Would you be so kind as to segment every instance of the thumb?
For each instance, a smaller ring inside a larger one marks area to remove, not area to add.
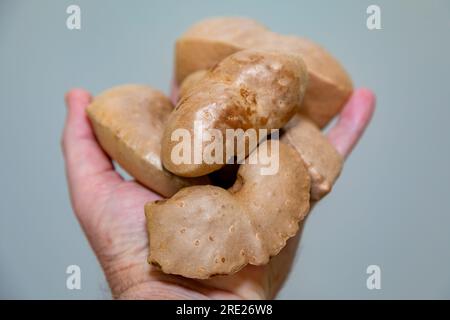
[[[92,99],[90,94],[86,91],[81,89],[73,89],[67,93],[65,97],[67,108],[67,115],[62,138],[62,148],[64,156],[66,171],[71,199],[75,212],[83,224],[83,219],[79,216],[83,211],[78,209],[84,202],[89,201],[89,197],[95,197],[96,189],[96,179],[100,179],[102,175],[107,175],[109,184],[121,182],[122,178],[115,172],[111,161],[99,146],[96,140],[86,113],[86,109]]]

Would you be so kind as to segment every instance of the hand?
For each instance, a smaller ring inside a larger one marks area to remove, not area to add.
[[[227,299],[262,299],[273,298],[282,286],[289,272],[298,243],[299,235],[289,240],[285,248],[265,266],[247,266],[233,276],[220,276],[205,280],[196,280],[164,274],[147,263],[148,243],[144,210],[144,203],[162,198],[134,181],[125,181],[114,169],[112,162],[97,143],[85,111],[91,100],[90,94],[82,89],[73,89],[65,95],[68,112],[62,139],[62,144],[72,207],[104,271],[114,298],[131,299],[204,299],[208,298]],[[348,156],[359,139],[370,120],[375,106],[375,98],[370,90],[360,89],[355,91],[343,110],[337,123],[329,132],[328,139],[344,157]]]

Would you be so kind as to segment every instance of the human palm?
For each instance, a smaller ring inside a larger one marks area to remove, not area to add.
[[[124,180],[115,170],[113,164],[97,143],[85,111],[91,99],[90,94],[82,89],[74,89],[66,94],[66,102],[68,110],[62,143],[72,207],[88,239],[102,266],[114,297],[126,299],[205,299],[209,298],[226,299],[260,299],[273,298],[277,293],[286,279],[296,251],[299,235],[289,240],[285,248],[265,266],[247,266],[233,276],[219,276],[206,280],[196,280],[165,274],[147,263],[148,247],[148,240],[144,210],[145,203],[162,198],[160,196],[136,182]],[[343,110],[337,123],[330,131],[328,135],[329,140],[344,157],[348,156],[369,122],[374,109],[375,101],[373,94],[368,89],[360,89],[355,91]]]

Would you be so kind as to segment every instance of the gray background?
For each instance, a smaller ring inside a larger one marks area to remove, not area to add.
[[[242,15],[256,18],[277,32],[305,35],[324,45],[345,65],[357,86],[371,87],[378,96],[378,108],[370,128],[356,151],[351,155],[333,193],[317,206],[307,223],[294,269],[279,298],[450,298],[450,226],[449,180],[450,149],[448,123],[450,116],[449,60],[450,54],[450,3],[446,1],[164,1],[2,1],[0,5],[0,144],[1,148],[0,185],[0,298],[109,298],[109,292],[98,264],[70,209],[59,142],[65,114],[63,95],[70,87],[81,86],[95,93],[117,84],[132,82],[147,83],[167,92],[172,70],[173,41],[190,25],[201,18],[217,15]],[[79,264],[82,270],[82,291],[68,291],[65,286],[65,268],[71,264]],[[369,31],[366,27],[366,7],[374,2],[382,8],[382,31]],[[65,26],[67,6],[71,4],[80,4],[82,12],[82,30],[70,32]],[[366,266],[376,264],[382,268],[382,289],[369,291],[366,287]]]

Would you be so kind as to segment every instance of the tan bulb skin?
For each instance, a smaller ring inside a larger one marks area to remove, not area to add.
[[[225,275],[235,273],[248,264],[259,265],[265,264],[285,246],[287,240],[297,233],[300,221],[305,217],[309,210],[310,202],[310,180],[306,167],[296,151],[283,143],[272,141],[280,147],[270,148],[270,143],[264,141],[262,145],[268,145],[273,157],[279,156],[279,169],[275,175],[261,175],[261,164],[244,164],[239,167],[237,183],[228,190],[213,186],[195,186],[182,189],[170,199],[148,203],[145,207],[149,235],[150,251],[149,262],[160,267],[166,273],[181,275],[189,278],[206,279],[216,275]],[[253,152],[250,157],[255,156]]]
[[[320,46],[307,39],[294,36],[281,35],[270,31],[265,27],[253,20],[244,18],[223,17],[204,20],[194,25],[177,40],[175,57],[176,71],[176,79],[179,84],[190,74],[196,71],[210,68],[228,56],[238,51],[251,48],[258,49],[281,50],[301,56],[306,64],[309,77],[308,87],[301,107],[298,111],[313,120],[321,129],[340,111],[352,92],[353,86],[350,78],[339,62]]]
[[[170,115],[165,128],[162,141],[162,161],[165,168],[175,174],[184,177],[199,177],[220,169],[228,159],[222,159],[222,163],[208,163],[202,158],[200,163],[195,163],[192,156],[190,163],[178,163],[174,162],[175,147],[181,142],[173,136],[176,131],[182,129],[187,130],[193,138],[196,121],[201,123],[202,133],[214,129],[221,130],[223,138],[223,151],[232,144],[226,140],[225,130],[230,129],[278,129],[284,126],[300,107],[307,84],[307,75],[306,68],[300,56],[273,51],[257,50],[250,49],[241,51],[229,56],[205,73],[200,73],[182,88],[183,95],[176,108]],[[202,151],[206,148],[211,142],[202,140]],[[195,146],[192,138],[191,151]]]
[[[329,142],[316,125],[312,121],[307,118],[296,115],[284,128],[285,131],[281,139],[285,143],[292,146],[299,154],[307,167],[311,180],[311,199],[316,201],[320,199],[330,192],[334,183],[338,178],[343,166],[343,158]]]
[[[179,88],[179,97],[182,97],[186,95],[196,84],[200,82],[200,80],[209,72],[206,70],[199,70],[190,74],[184,79]]]
[[[96,97],[87,109],[88,116],[92,124],[97,139],[105,152],[132,176],[138,181],[152,190],[168,198],[182,188],[193,184],[204,183],[207,179],[199,180],[185,179],[174,175],[163,168],[160,159],[162,133],[167,120],[173,107],[169,99],[160,92],[144,85],[121,85],[105,91]]]
[[[316,201],[320,199],[330,192],[334,183],[338,178],[343,166],[343,158],[329,142],[323,134],[318,126],[307,117],[297,114],[283,127],[282,141],[292,146],[299,154],[307,166],[311,181],[311,199]],[[196,84],[206,73],[206,71],[197,71],[186,78],[183,82],[180,90],[186,92],[196,85]]]

